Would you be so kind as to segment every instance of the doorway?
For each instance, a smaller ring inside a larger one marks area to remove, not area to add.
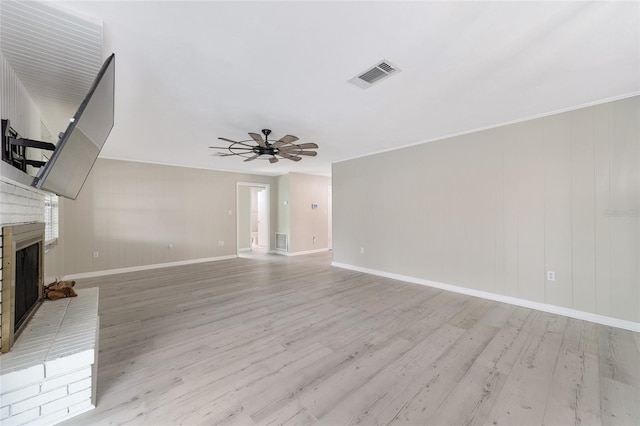
[[[237,251],[238,255],[244,257],[248,255],[265,254],[270,252],[270,185],[256,183],[238,182],[236,187],[237,213]]]
[[[332,250],[332,186],[328,186],[327,216],[328,220],[327,229],[328,227],[328,246],[329,250]]]

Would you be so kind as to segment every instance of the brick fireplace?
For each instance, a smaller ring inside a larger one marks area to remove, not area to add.
[[[44,223],[44,194],[31,188],[25,186],[0,176],[0,238],[4,227],[19,225],[23,225],[27,223]],[[0,251],[0,267],[2,271],[0,275],[0,297],[4,303],[8,299],[1,293],[6,284],[2,278],[5,274],[4,267],[5,263],[4,254],[4,246]],[[5,315],[0,315],[0,350],[6,352],[2,346],[5,339],[4,332],[8,325],[2,324]],[[2,163],[0,169],[6,168],[6,164]],[[2,306],[3,311],[6,307]]]
[[[18,333],[11,338],[6,335],[13,326],[10,320],[3,320],[7,313],[5,306],[11,298],[11,274],[5,267],[16,262],[6,258],[5,252],[10,244],[18,248],[38,244],[39,257],[38,288],[39,293],[45,275],[40,243],[42,239],[34,234],[41,234],[44,220],[44,193],[12,180],[0,173],[0,234],[5,229],[18,238],[0,248],[0,265],[2,269],[0,286],[1,309],[0,314],[0,349],[5,352],[5,340],[13,340],[13,345],[7,353],[0,354],[0,422],[2,426],[54,424],[94,408],[96,403],[96,387],[99,322],[98,311],[98,288],[78,290],[78,297],[52,301],[44,301]]]

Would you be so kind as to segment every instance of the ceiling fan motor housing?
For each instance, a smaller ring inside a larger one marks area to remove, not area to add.
[[[253,148],[253,152],[257,154],[264,155],[274,155],[278,153],[280,149],[274,148],[272,148],[268,142],[266,142],[267,146],[268,147],[263,147],[257,146]]]

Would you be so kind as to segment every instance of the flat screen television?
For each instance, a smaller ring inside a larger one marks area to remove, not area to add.
[[[65,131],[61,136],[49,160],[39,171],[33,181],[33,186],[37,188],[52,192],[58,195],[75,200],[83,186],[114,124],[115,55],[113,53],[104,63],[90,89]]]

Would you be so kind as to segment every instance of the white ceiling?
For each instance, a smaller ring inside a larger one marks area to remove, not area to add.
[[[102,63],[102,23],[78,17],[54,5],[39,2],[11,1],[2,0],[0,4],[0,49],[34,100],[42,111],[46,111],[48,120],[58,124],[61,128],[48,130],[56,134],[65,129],[68,118],[72,116],[89,89]]]
[[[116,124],[101,154],[105,157],[225,170],[278,175],[289,171],[328,175],[332,162],[566,109],[640,92],[640,2],[213,2],[121,1],[93,2],[70,1],[54,5],[103,22],[103,58],[116,52]],[[258,132],[263,128],[271,128],[275,139],[289,133],[320,145],[318,157],[272,164],[258,160],[247,163],[236,157],[215,157],[209,145],[225,146],[215,138],[248,139],[247,132]],[[346,82],[384,57],[403,70],[366,91]]]

